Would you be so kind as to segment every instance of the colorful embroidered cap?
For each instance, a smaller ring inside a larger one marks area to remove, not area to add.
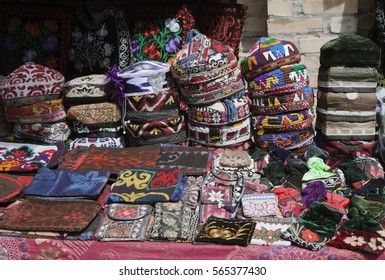
[[[250,108],[252,114],[276,114],[283,113],[288,111],[292,111],[304,109],[312,107],[314,104],[314,93],[312,87],[309,86],[291,93],[286,94],[266,96],[252,95],[251,101],[253,102]]]
[[[69,81],[64,84],[63,91],[63,98],[65,105],[69,104],[76,104],[95,103],[107,101],[110,99],[114,89],[112,84],[108,82],[106,74],[95,74],[91,75],[78,77]]]
[[[35,140],[46,143],[55,143],[68,140],[71,132],[70,128],[66,122],[56,122],[52,123],[33,123],[31,124],[15,123],[13,127],[13,133],[16,138],[22,139],[26,139]]]
[[[350,34],[344,36],[333,39],[321,46],[320,51],[320,64],[324,65],[339,66],[337,65],[346,66],[367,66],[379,67],[381,62],[381,47],[370,39],[356,34]]]
[[[127,131],[127,138],[131,145],[136,146],[140,146],[153,144],[166,143],[179,143],[183,142],[187,140],[186,125],[185,119],[183,115],[179,115],[179,116],[167,119],[157,120],[149,122],[144,123],[134,122],[125,122],[124,124]]]
[[[221,42],[202,34],[197,29],[191,29],[188,35],[185,44],[180,51],[177,52],[172,61],[171,66],[171,72],[175,81],[179,84],[201,83],[209,81],[233,71],[238,65],[237,59],[232,48]]]
[[[308,146],[312,143],[315,135],[314,131],[312,126],[302,130],[286,132],[278,133],[267,133],[260,135],[254,133],[253,140],[257,146],[261,148],[269,149],[269,150],[277,148],[284,148],[289,150],[291,149],[295,149],[303,147]]]
[[[263,95],[263,96],[280,94],[293,92],[306,87],[309,86],[309,79],[307,75],[307,70],[304,64],[296,64],[290,65],[285,65],[277,69],[261,75],[256,77],[251,78],[247,81],[248,85],[248,90],[253,93],[254,96],[259,95]]]
[[[189,106],[188,115],[190,120],[196,123],[207,125],[220,125],[232,123],[242,120],[250,116],[249,103],[251,102],[247,96],[242,97],[229,99],[223,99],[211,105],[205,106]]]
[[[284,65],[294,64],[300,62],[301,58],[299,51],[295,44],[289,41],[281,40],[276,39],[272,38],[261,37],[250,49],[246,57],[242,59],[241,64],[240,64],[242,73],[246,79],[250,79],[256,76],[259,76],[265,73],[272,71],[281,67]]]
[[[188,122],[188,136],[191,141],[202,145],[222,147],[227,146],[237,145],[243,143],[251,138],[251,122],[249,117],[245,119],[229,125],[209,126],[205,126],[197,124],[199,123]]]
[[[292,111],[284,113],[273,115],[252,115],[252,122],[254,131],[259,135],[266,133],[270,133],[287,132],[296,130],[300,130],[304,129],[313,125],[313,121],[315,117],[315,111],[313,107],[307,109],[298,111]]]
[[[333,66],[329,67],[325,66],[320,66],[318,74],[318,89],[323,91],[342,92],[353,92],[374,93],[377,87],[378,71],[376,68],[368,66],[364,67],[355,67]]]
[[[39,123],[54,122],[62,120],[66,117],[66,113],[64,107],[62,99],[56,99],[52,100],[44,101],[39,101],[33,104],[26,105],[20,106],[5,106],[5,117],[8,122],[27,123]]]
[[[53,69],[32,62],[28,62],[15,70],[2,80],[0,82],[0,93],[4,100],[15,99],[20,99],[18,105],[28,105],[37,101],[36,97],[42,97],[46,95],[59,95],[62,91],[64,83],[64,76],[59,72]],[[34,97],[33,100],[29,97]]]

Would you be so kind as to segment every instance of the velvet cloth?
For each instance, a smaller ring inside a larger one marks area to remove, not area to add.
[[[116,203],[121,203],[144,204],[154,205],[158,202],[168,202],[179,201],[182,195],[184,186],[184,176],[178,168],[158,169],[160,168],[126,168],[120,172],[118,177],[112,188],[111,192],[108,197],[106,202],[107,204]]]
[[[327,190],[324,183],[322,181],[316,180],[317,181],[313,181],[304,188],[302,196],[301,201],[302,202],[308,206],[311,206],[313,202],[317,202],[315,201],[322,202],[326,200],[326,198]]]
[[[214,216],[208,217],[208,219],[200,229],[194,239],[194,243],[212,243],[228,245],[232,245],[247,246],[251,241],[252,236],[257,222],[250,220],[237,220],[218,218]]]
[[[331,40],[322,45],[320,49],[320,61],[321,65],[331,65],[360,66],[365,66],[369,65],[375,67],[379,67],[381,60],[381,47],[370,39],[356,34],[349,34]]]
[[[29,185],[32,180],[33,180],[34,176],[22,175],[16,175],[4,173],[0,173],[0,204],[9,202],[10,201],[22,193]]]
[[[99,196],[106,185],[110,175],[110,171],[77,171],[55,170],[44,168],[40,168],[27,188],[25,189],[24,194],[28,196],[51,197],[62,198],[60,197],[87,198],[95,198]]]

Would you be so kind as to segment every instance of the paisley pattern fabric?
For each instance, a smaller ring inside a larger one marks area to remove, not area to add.
[[[149,231],[149,238],[152,240],[172,241],[187,242],[191,242],[195,234],[196,229],[198,221],[197,211],[192,209],[185,205],[181,202],[167,202],[165,203],[156,203],[155,206],[154,220]]]
[[[205,223],[198,233],[194,239],[194,243],[212,243],[228,245],[232,244],[233,245],[246,246],[251,243],[251,239],[257,222],[250,220],[236,220],[224,219],[211,216]]]
[[[110,171],[77,171],[55,170],[42,167],[37,172],[29,186],[25,189],[24,194],[28,196],[53,197],[58,197],[56,198],[65,197],[90,198],[97,198],[101,193],[103,189],[106,185],[110,175]]]
[[[96,201],[86,200],[65,200],[59,201],[46,199],[31,198],[23,200],[19,200],[7,207],[7,210],[1,213],[0,229],[21,230],[30,231],[79,232],[83,230],[96,216],[101,208],[100,204]]]
[[[158,202],[165,202],[178,201],[182,195],[184,184],[183,186],[183,175],[178,168],[169,169],[158,169],[154,168],[150,169],[140,168],[129,168],[120,172],[116,181],[107,200],[107,204],[116,203],[124,203],[145,204],[154,205]]]
[[[58,147],[54,145],[44,145],[30,144],[26,143],[24,144],[8,142],[0,142],[0,170],[3,172],[30,172],[35,171],[42,167],[49,167],[50,162],[58,151]]]
[[[102,241],[142,241],[146,239],[146,230],[150,220],[152,208],[150,205],[132,205],[115,203],[109,205],[104,209],[103,216],[100,221],[95,234],[95,239]]]

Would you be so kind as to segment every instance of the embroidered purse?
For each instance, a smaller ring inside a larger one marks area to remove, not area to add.
[[[252,236],[257,222],[250,220],[238,220],[218,218],[211,215],[204,224],[194,239],[194,243],[213,243],[227,245],[233,245],[246,246],[251,243]]]
[[[155,206],[154,220],[149,231],[149,238],[155,240],[187,242],[192,242],[195,232],[197,225],[198,219],[197,210],[194,210],[180,202],[156,203]]]
[[[167,169],[147,168],[128,168],[121,171],[115,183],[107,200],[107,204],[116,203],[122,203],[145,204],[153,205],[158,202],[165,202],[178,201],[183,193],[183,175],[178,168]]]
[[[107,206],[104,211],[101,219],[95,234],[96,239],[102,241],[144,241],[146,238],[146,230],[152,214],[152,207],[149,205],[133,205],[114,203]]]

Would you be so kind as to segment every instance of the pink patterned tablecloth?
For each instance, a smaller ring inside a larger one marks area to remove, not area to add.
[[[318,252],[308,250],[293,246],[286,247],[276,246],[264,246],[250,245],[246,247],[208,244],[206,245],[197,245],[189,243],[153,242],[110,242],[86,241],[24,238],[10,237],[0,237],[0,259],[7,260],[63,259],[66,260],[184,260],[188,259],[193,260],[347,260],[363,260],[370,259],[385,260],[385,254],[379,255],[372,255],[356,251],[352,251],[330,247],[324,247]]]

